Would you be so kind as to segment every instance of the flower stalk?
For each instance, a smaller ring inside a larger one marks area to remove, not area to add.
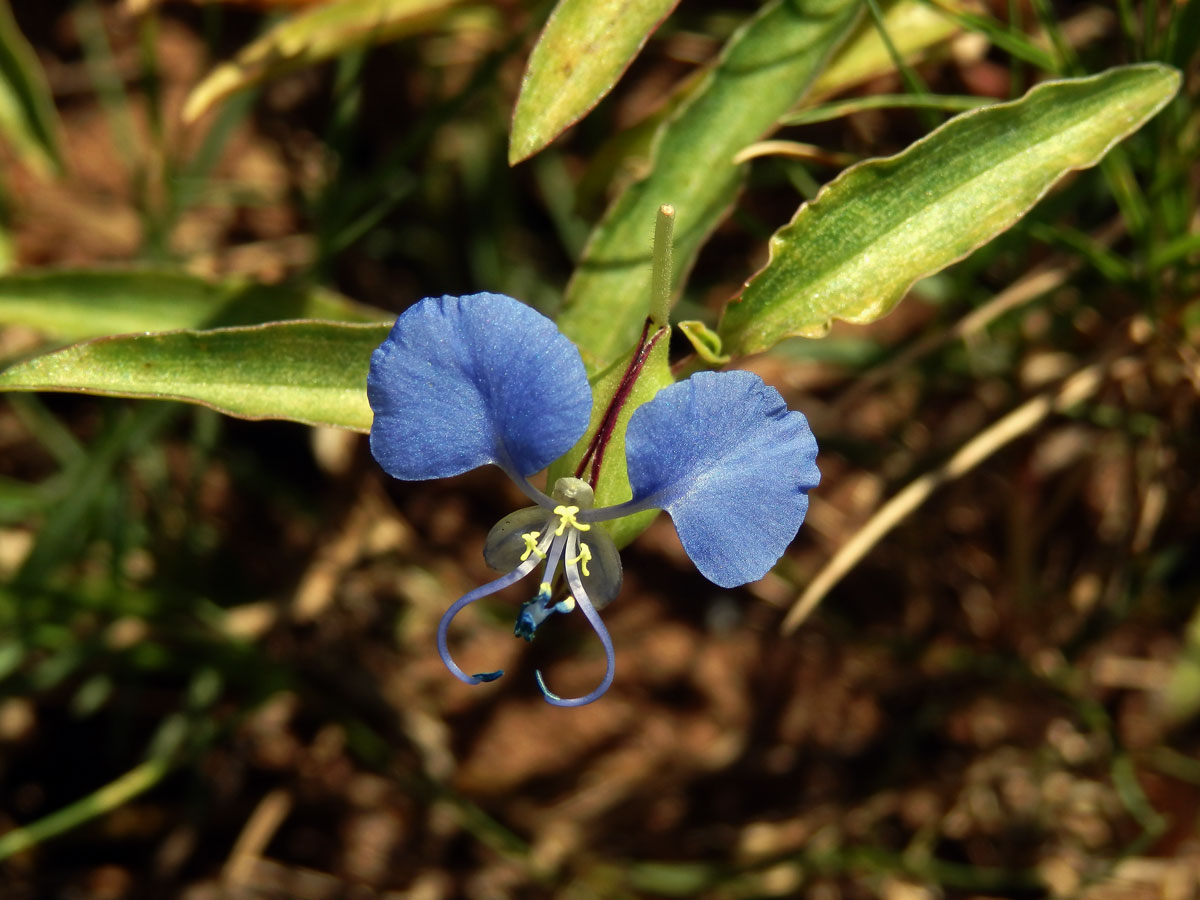
[[[669,204],[663,204],[659,209],[657,214],[653,247],[650,316],[651,321],[660,329],[669,329],[669,319],[672,281],[673,275],[673,232],[675,217],[675,208]]]

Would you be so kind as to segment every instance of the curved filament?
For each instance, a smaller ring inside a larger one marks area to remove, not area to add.
[[[590,623],[604,649],[606,657],[606,672],[600,684],[588,694],[575,698],[563,698],[553,693],[547,688],[540,669],[535,672],[537,683],[546,701],[553,705],[563,707],[576,707],[588,704],[596,700],[606,692],[612,683],[615,673],[615,653],[611,639],[601,618],[588,597],[579,574],[577,564],[569,562],[565,566],[568,583],[576,603]],[[578,532],[572,530],[568,538],[566,552],[568,561],[578,553]]]
[[[454,676],[465,683],[472,685],[496,680],[503,675],[503,670],[468,675],[455,663],[448,648],[447,637],[450,624],[459,612],[476,601],[504,589],[528,575],[541,561],[539,555],[531,554],[527,560],[508,573],[465,594],[447,609],[440,620],[437,633],[438,652],[443,662]],[[544,538],[540,550],[544,551],[550,538]]]
[[[552,543],[545,560],[544,581],[541,589],[534,599],[523,605],[514,625],[514,635],[531,642],[538,627],[555,609],[547,604],[551,597],[553,580],[568,538],[555,536],[550,522],[543,528],[544,537],[540,546],[544,546],[546,540],[551,539]]]

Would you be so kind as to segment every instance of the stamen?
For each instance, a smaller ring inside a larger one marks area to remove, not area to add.
[[[542,557],[546,559],[543,577],[538,593],[529,601],[523,604],[514,623],[514,635],[531,642],[536,631],[540,626],[557,608],[550,605],[553,590],[553,583],[567,543],[567,538],[548,537],[551,542],[548,553],[543,550]],[[545,533],[550,534],[548,526]]]
[[[533,598],[522,605],[514,625],[514,635],[528,641],[532,641],[536,631],[545,620],[554,612],[558,611],[557,606],[549,606],[552,595],[552,584],[548,581],[543,581],[539,586],[539,590]]]
[[[568,595],[554,606],[554,610],[559,613],[565,614],[573,611],[576,607],[576,602],[573,596]]]
[[[567,563],[570,565],[578,564],[582,575],[586,577],[590,577],[590,572],[588,571],[587,564],[592,558],[591,551],[586,543],[580,542],[579,547],[580,551],[578,555],[572,558],[567,558]]]
[[[531,553],[536,555],[538,559],[544,559],[546,554],[538,545],[538,540],[541,536],[541,532],[534,531],[525,533],[521,535],[522,539],[525,543],[525,550],[519,558],[521,562],[527,560]]]
[[[552,540],[548,553],[541,554],[545,560],[545,567],[543,571],[543,578],[545,583],[553,584],[564,551],[569,540],[555,536]]]
[[[573,506],[559,505],[553,509],[554,514],[559,516],[560,520],[557,528],[555,532],[556,536],[562,536],[566,528],[570,527],[582,531],[590,530],[590,525],[582,524],[575,518],[580,511],[579,506]]]
[[[438,652],[443,662],[455,677],[467,684],[477,684],[496,680],[503,675],[503,670],[468,675],[454,662],[448,647],[448,630],[453,619],[466,607],[482,598],[498,592],[524,578],[537,567],[552,539],[548,534],[536,548],[537,556],[523,562],[513,570],[497,579],[473,590],[462,596],[446,610],[439,623],[437,634]]]
[[[592,626],[605,651],[606,659],[606,673],[600,684],[586,695],[576,698],[563,698],[549,691],[540,670],[534,671],[539,688],[547,702],[559,707],[573,707],[585,705],[594,701],[604,694],[612,683],[615,673],[615,653],[611,639],[599,615],[588,598],[577,568],[569,565],[566,569],[567,577],[573,598]],[[576,553],[579,539],[577,531],[571,531],[567,541],[567,554]]]

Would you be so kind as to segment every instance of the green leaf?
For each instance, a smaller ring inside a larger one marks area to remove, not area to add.
[[[703,243],[727,213],[736,196],[745,167],[731,161],[739,149],[761,137],[800,98],[829,54],[848,32],[862,7],[858,0],[772,0],[734,35],[703,82],[659,131],[648,176],[626,189],[611,206],[593,233],[569,285],[560,322],[563,331],[577,343],[591,372],[605,367],[635,342],[649,301],[651,237],[659,205],[670,202],[677,211],[675,250],[678,262],[677,284]]]
[[[895,157],[864,162],[843,172],[771,239],[768,264],[749,281],[740,298],[728,306],[719,328],[726,352],[738,355],[765,350],[787,336],[823,337],[834,317],[856,323],[870,322],[891,310],[914,282],[953,263],[1013,225],[1065,172],[1094,165],[1115,143],[1134,131],[1166,104],[1179,88],[1180,74],[1167,66],[1151,64],[1119,68],[1091,77],[1043,83],[1019,100],[960,114]]]
[[[356,303],[334,292],[316,287],[289,285],[265,285],[243,280],[214,282],[181,272],[147,269],[50,269],[26,271],[0,278],[0,324],[19,324],[36,329],[57,340],[77,340],[111,334],[251,324],[290,319],[323,319],[353,322],[381,322],[395,318],[389,313]]]
[[[428,28],[454,0],[336,0],[311,7],[284,20],[241,50],[232,62],[221,64],[193,89],[185,102],[183,114],[184,121],[193,121],[222,99],[233,93],[278,76],[336,56],[353,49],[393,40]]]
[[[677,327],[686,337],[696,353],[706,365],[717,367],[729,363],[732,357],[723,353],[719,336],[700,320],[684,320],[677,323]]]
[[[51,94],[35,53],[18,28],[7,0],[0,0],[0,131],[25,162],[41,174],[61,171],[62,165],[57,138],[59,126]]]
[[[514,115],[509,150],[509,164],[515,164],[538,152],[564,130],[584,116],[610,91],[646,41],[677,4],[679,0],[559,0],[530,56]]]
[[[309,321],[290,321],[247,327],[101,338],[37,357],[0,372],[0,391],[60,391],[140,398],[178,400],[205,405],[233,416],[251,419],[285,419],[306,424],[335,426],[367,432],[373,417],[366,398],[366,376],[371,353],[389,333],[388,324],[351,324]]]
[[[611,506],[632,499],[632,489],[629,483],[625,450],[625,434],[629,419],[637,408],[652,399],[659,390],[673,382],[668,359],[669,332],[665,328],[649,353],[639,375],[618,414],[605,450],[598,477],[594,484],[596,507]],[[591,379],[593,398],[591,419],[584,435],[570,451],[551,466],[547,476],[550,486],[560,477],[574,475],[624,378],[636,348],[619,358]],[[657,509],[603,523],[619,548],[625,546],[644,530],[657,515]]]

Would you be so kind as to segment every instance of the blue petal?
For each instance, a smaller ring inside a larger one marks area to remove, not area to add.
[[[468,296],[423,299],[400,316],[387,339],[372,355],[367,384],[369,402],[375,414],[370,436],[371,453],[389,474],[404,481],[448,477],[491,462],[522,478],[540,470],[573,446],[588,425],[592,399],[583,364],[576,348],[549,319],[519,301],[503,295],[482,293]]]
[[[665,509],[671,515],[685,550],[704,576],[724,588],[760,579],[776,563],[798,531],[808,507],[807,491],[819,484],[815,439],[803,414],[788,410],[780,394],[757,376],[746,371],[700,372],[685,381],[666,387],[631,416],[626,435],[628,469],[635,505]]]

